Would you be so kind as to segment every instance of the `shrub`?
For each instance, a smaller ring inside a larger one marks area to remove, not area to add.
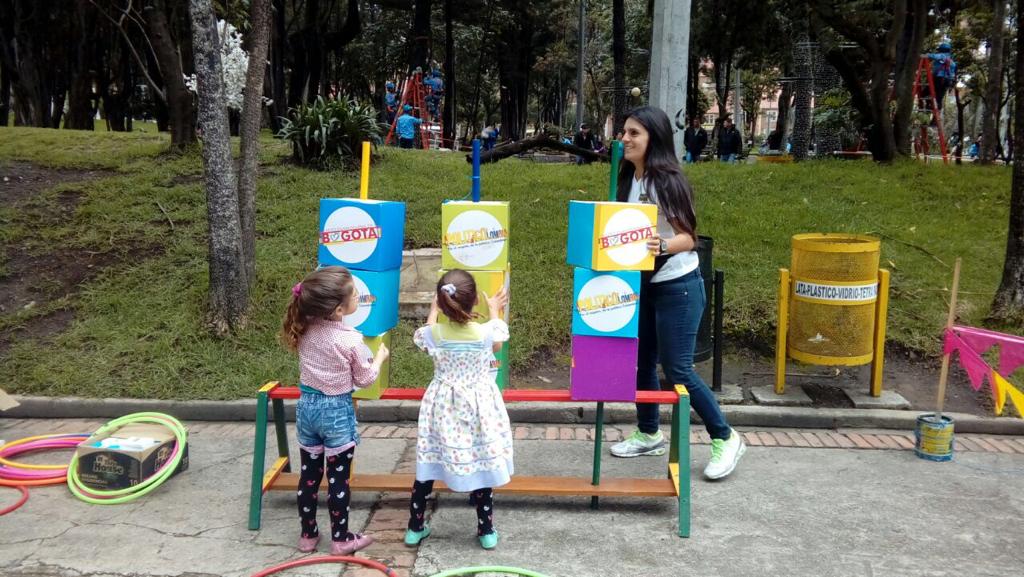
[[[328,99],[319,96],[315,101],[290,109],[288,117],[282,118],[283,124],[277,136],[292,143],[293,158],[297,163],[323,170],[340,167],[354,167],[358,164],[362,141],[369,141],[375,145],[381,144],[383,128],[378,121],[378,112],[370,105],[361,104],[352,98]]]

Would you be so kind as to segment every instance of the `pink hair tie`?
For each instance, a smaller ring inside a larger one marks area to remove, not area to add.
[[[295,284],[292,288],[292,292],[295,297],[299,297],[301,294],[302,287],[302,283],[300,282]]]

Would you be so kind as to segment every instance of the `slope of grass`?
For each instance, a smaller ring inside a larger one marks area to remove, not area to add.
[[[46,166],[111,169],[107,178],[56,188],[3,213],[2,248],[27,247],[33,254],[58,258],[79,251],[110,253],[119,261],[59,305],[76,311],[73,325],[50,341],[16,341],[0,363],[7,390],[35,394],[219,399],[248,397],[259,383],[274,378],[293,382],[297,375],[296,361],[275,342],[290,286],[315,265],[318,200],[325,196],[356,196],[358,174],[310,171],[287,164],[288,147],[266,137],[258,196],[258,279],[253,289],[249,328],[231,339],[213,339],[203,325],[207,286],[205,197],[201,182],[201,160],[195,152],[179,156],[163,155],[167,135],[99,133],[28,129],[2,129],[0,161],[23,160]],[[956,256],[964,256],[961,317],[965,322],[981,323],[997,283],[1004,253],[1010,176],[1005,168],[927,166],[909,162],[883,168],[868,162],[823,161],[796,165],[702,165],[686,168],[698,194],[699,233],[715,237],[715,267],[726,271],[726,328],[731,337],[767,345],[773,343],[778,269],[790,265],[790,235],[802,232],[855,232],[882,235],[882,264],[894,273],[888,338],[898,345],[935,353],[945,312],[951,265]],[[510,159],[483,168],[483,198],[511,201],[512,365],[521,368],[541,355],[564,359],[569,338],[572,269],[564,263],[568,199],[603,200],[607,193],[607,167],[542,164]],[[406,246],[438,246],[441,200],[464,197],[470,189],[469,168],[462,154],[385,150],[371,175],[371,197],[407,201]],[[402,322],[395,334],[393,383],[421,387],[430,377],[429,359],[412,349],[410,336],[415,324]],[[71,186],[82,195],[71,218],[53,219],[59,192]],[[0,329],[34,322],[30,314],[0,317]],[[160,207],[176,225],[172,231]]]

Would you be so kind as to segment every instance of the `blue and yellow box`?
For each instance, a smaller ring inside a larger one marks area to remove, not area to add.
[[[389,356],[382,365],[378,377],[371,386],[361,389],[356,390],[353,394],[353,398],[375,400],[380,398],[385,390],[389,387],[390,380],[391,360]],[[390,350],[392,345],[391,338],[392,332],[389,331],[375,337],[364,336],[363,339],[370,351],[371,357],[375,356],[379,348],[382,343]]]
[[[379,336],[396,326],[398,321],[399,293],[399,268],[386,271],[369,271],[349,269],[353,276],[358,295],[359,304],[355,313],[344,317],[345,323],[360,331],[365,335],[371,337]]]
[[[574,270],[572,334],[608,337],[636,338],[638,334],[640,279],[641,275],[640,271],[599,271],[578,267]]]
[[[504,270],[508,268],[509,258],[508,242],[509,238],[509,204],[505,202],[493,202],[450,201],[442,204],[441,212],[442,224],[442,260],[441,265],[443,269]]]
[[[489,320],[489,311],[485,296],[493,296],[503,288],[508,289],[509,285],[509,270],[466,270],[475,280],[477,291],[477,302],[473,310],[477,316],[475,320],[482,323]],[[505,306],[502,317],[505,322],[509,322],[509,305]],[[448,322],[447,317],[442,314],[439,318],[439,322]],[[438,274],[438,279],[448,271],[442,268]]]
[[[405,203],[401,202],[342,198],[325,198],[320,200],[318,263],[324,266],[338,265],[372,271],[384,271],[401,268],[404,237]]]
[[[567,261],[569,265],[601,271],[626,270],[654,270],[654,255],[647,247],[647,240],[656,237],[657,207],[651,204],[607,202],[569,201],[569,211]]]

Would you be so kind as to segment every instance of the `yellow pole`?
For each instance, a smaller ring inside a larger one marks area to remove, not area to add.
[[[784,393],[785,385],[786,355],[788,326],[788,302],[790,291],[790,274],[788,269],[779,268],[780,276],[778,314],[776,348],[775,394],[781,395]]]
[[[943,410],[946,385],[950,360],[950,354],[946,352],[943,356],[940,373],[937,400],[936,421],[941,423]],[[961,259],[959,256],[955,262],[949,310],[945,327],[946,331],[950,330],[954,323],[961,265]]]
[[[886,330],[890,280],[890,272],[885,269],[879,269],[878,295],[876,302],[874,340],[874,352],[871,372],[870,395],[874,397],[879,397],[882,391]]]
[[[360,200],[368,200],[369,169],[370,171],[370,142],[364,141],[362,144],[362,159],[360,185]]]

